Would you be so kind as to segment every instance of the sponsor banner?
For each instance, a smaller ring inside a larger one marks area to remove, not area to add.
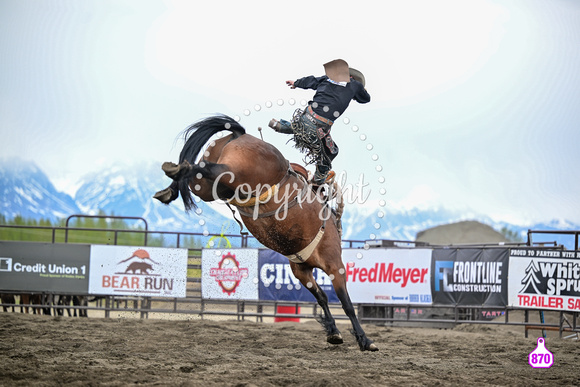
[[[72,245],[30,242],[0,242],[0,290],[13,291],[47,292],[65,294],[87,294],[89,273],[89,245]]]
[[[316,300],[309,290],[301,284],[299,280],[293,275],[288,259],[284,256],[271,250],[260,250],[258,262],[259,284],[259,296],[260,300],[292,301],[300,301],[315,302]],[[329,302],[334,303],[340,302],[335,292],[331,281],[328,275],[319,269],[314,269],[313,273],[315,281],[328,296]]]
[[[509,306],[536,309],[547,309],[580,312],[580,258],[580,252],[576,251],[545,250],[533,249],[511,249],[509,264],[509,287],[508,291],[509,301]]]
[[[211,299],[254,300],[258,300],[258,249],[204,249],[202,252],[202,298]]]
[[[448,249],[434,249],[432,263],[433,280],[432,285],[433,302],[437,304],[460,305],[480,305],[494,307],[505,307],[507,300],[509,249],[454,248]]]
[[[343,259],[346,269],[347,285],[351,300],[356,303],[397,304],[406,303],[432,305],[430,272],[431,268],[431,249],[418,249],[371,249],[367,250],[353,249],[343,249]]]
[[[89,289],[90,294],[111,295],[122,295],[172,297],[186,297],[187,269],[187,249],[148,247],[118,246],[90,245],[90,266]]]

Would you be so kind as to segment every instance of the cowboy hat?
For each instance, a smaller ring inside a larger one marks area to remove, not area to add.
[[[349,68],[349,70],[350,76],[354,77],[352,78],[359,82],[365,87],[365,79],[364,75],[360,71],[353,68]]]

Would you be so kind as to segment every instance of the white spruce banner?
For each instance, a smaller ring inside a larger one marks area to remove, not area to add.
[[[528,249],[512,249],[510,253],[508,299],[509,306],[530,309],[547,309],[565,311],[580,311],[580,252],[575,251]]]

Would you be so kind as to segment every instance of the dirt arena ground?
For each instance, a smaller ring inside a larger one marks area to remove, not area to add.
[[[486,386],[570,386],[580,384],[580,342],[549,337],[545,345],[554,354],[555,363],[550,369],[533,369],[528,364],[527,355],[536,348],[536,338],[525,338],[521,327],[477,325],[463,325],[454,329],[400,328],[365,325],[366,333],[380,346],[380,352],[360,352],[346,325],[341,325],[346,341],[343,345],[333,346],[326,343],[321,328],[313,321],[302,323],[265,323],[201,320],[144,320],[121,318],[74,318],[26,315],[18,313],[0,313],[0,386],[124,386],[128,385],[207,386],[432,386],[439,385]]]

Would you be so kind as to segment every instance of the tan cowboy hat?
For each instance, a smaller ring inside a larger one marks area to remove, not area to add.
[[[359,82],[365,87],[365,79],[364,75],[360,71],[353,68],[349,68],[350,77],[351,75],[355,80]]]
[[[347,62],[341,59],[336,59],[324,64],[325,72],[328,77],[332,80],[336,82],[349,82],[350,80],[349,67]]]

